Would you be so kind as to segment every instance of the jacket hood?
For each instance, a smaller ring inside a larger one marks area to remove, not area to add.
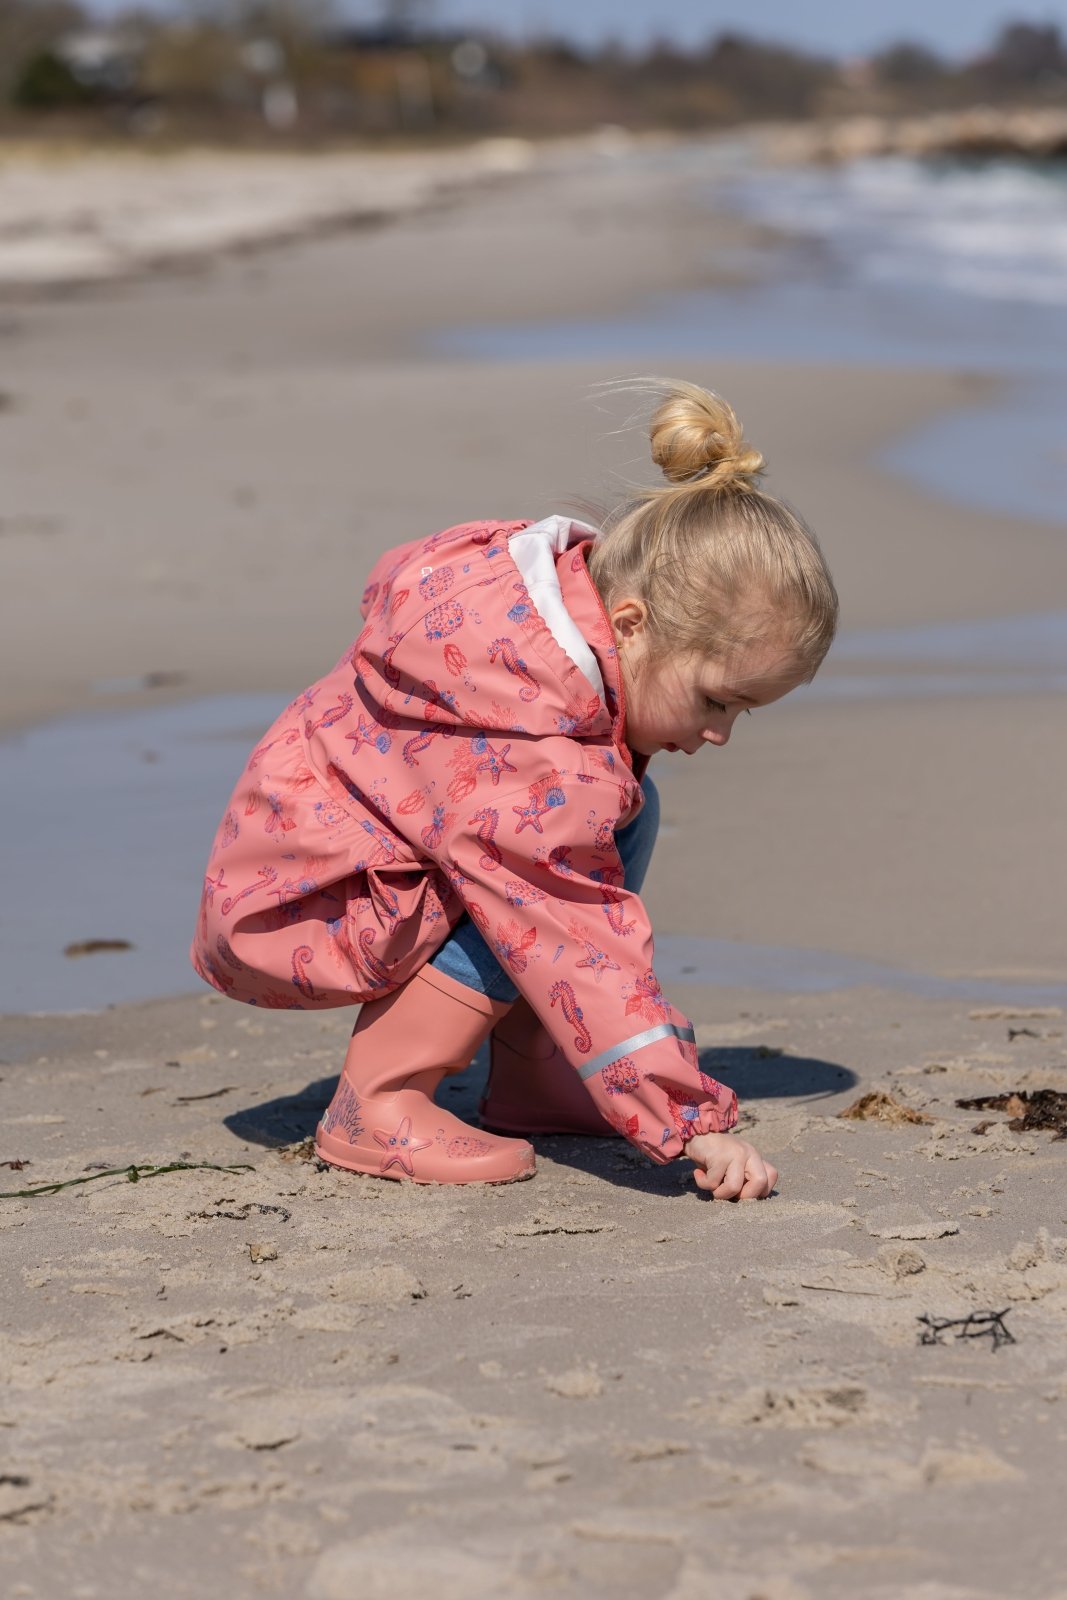
[[[612,629],[588,573],[584,553],[598,530],[573,519],[554,515],[537,523],[475,524],[447,530],[431,541],[393,551],[386,570],[376,569],[363,599],[366,625],[355,646],[358,688],[367,700],[366,709],[383,728],[420,721],[437,726],[502,731],[539,737],[551,734],[610,738],[620,731],[623,700]]]

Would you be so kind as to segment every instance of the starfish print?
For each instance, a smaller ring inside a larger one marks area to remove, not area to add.
[[[605,971],[620,971],[618,964],[611,960],[606,953],[597,949],[590,941],[584,941],[587,952],[587,957],[577,962],[577,967],[591,969],[595,980],[599,984]]]
[[[498,786],[501,775],[506,772],[514,772],[518,769],[506,760],[511,747],[509,742],[498,754],[486,739],[485,744],[485,753],[477,765],[475,770],[479,772],[485,771],[489,773],[494,786]]]
[[[536,796],[532,796],[526,806],[513,806],[512,810],[520,819],[514,831],[519,834],[526,826],[532,826],[538,834],[543,834],[540,818],[545,814],[549,808],[539,802]]]
[[[380,1172],[384,1174],[391,1165],[398,1164],[409,1176],[413,1176],[411,1155],[429,1146],[432,1141],[416,1139],[411,1132],[412,1122],[410,1117],[405,1117],[394,1133],[390,1134],[383,1130],[374,1129],[374,1138],[387,1153],[381,1161]]]
[[[215,893],[224,887],[224,868],[219,871],[217,877],[213,877],[210,873],[205,874],[204,885],[204,893],[208,905],[213,905]]]

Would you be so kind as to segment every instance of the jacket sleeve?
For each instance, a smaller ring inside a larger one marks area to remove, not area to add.
[[[497,796],[470,817],[456,818],[443,865],[472,920],[583,1082],[605,1119],[636,1146],[660,1164],[678,1156],[693,1134],[729,1130],[738,1120],[735,1093],[699,1071],[693,1026],[662,994],[654,973],[652,931],[641,898],[623,888],[622,866],[613,838],[619,815],[619,786],[614,782],[552,772],[519,790]]]

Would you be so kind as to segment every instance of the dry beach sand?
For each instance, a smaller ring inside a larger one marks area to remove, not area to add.
[[[256,1013],[221,1001],[175,971],[170,998],[85,1014],[0,1017],[0,1189],[146,1164],[205,1163],[131,1183],[122,1175],[0,1206],[0,1588],[20,1600],[219,1594],[337,1600],[613,1595],[752,1600],[1065,1600],[1062,1472],[1067,1431],[1067,1143],[956,1099],[1067,1085],[1064,1007],[1035,993],[1064,983],[1062,701],[1054,692],[888,695],[797,699],[746,722],[728,751],[657,763],[666,822],[647,898],[708,1068],[738,1087],[746,1132],[781,1168],[780,1194],[761,1205],[717,1205],[696,1194],[684,1165],[654,1170],[620,1141],[541,1139],[535,1181],[501,1189],[423,1190],[318,1169],[302,1146],[329,1094],[351,1017]],[[372,555],[387,543],[468,515],[539,515],[643,473],[642,440],[584,397],[618,362],[483,363],[434,354],[425,341],[439,327],[601,311],[733,273],[743,226],[695,212],[679,180],[612,147],[555,152],[505,183],[471,183],[389,223],[87,287],[8,287],[1,296],[0,723],[9,734],[54,716],[256,689],[285,699],[341,652]],[[717,386],[734,401],[785,491],[822,532],[853,630],[1048,611],[1067,581],[1064,530],[943,506],[871,463],[887,439],[986,392],[974,374],[686,360],[676,349],[655,364]],[[805,993],[754,985],[715,986],[686,971],[689,938],[862,960],[865,984]],[[994,1310],[1016,1341],[994,1350],[989,1337],[921,1344],[919,1319]],[[7,850],[40,852],[42,892],[56,896],[57,944],[95,930],[63,927],[63,884],[48,881],[46,840],[5,840]],[[841,1120],[838,1112],[875,1089],[901,1107],[895,1120]],[[446,1089],[450,1105],[473,1116],[478,1068]]]

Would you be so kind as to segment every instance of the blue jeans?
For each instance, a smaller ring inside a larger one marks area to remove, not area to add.
[[[480,992],[495,1001],[515,1001],[519,992],[469,917],[465,915],[431,960],[431,965],[457,981]],[[646,875],[659,826],[660,806],[658,793],[650,777],[643,778],[644,805],[636,818],[616,833],[616,844],[624,869],[624,886],[629,890],[639,893]]]

